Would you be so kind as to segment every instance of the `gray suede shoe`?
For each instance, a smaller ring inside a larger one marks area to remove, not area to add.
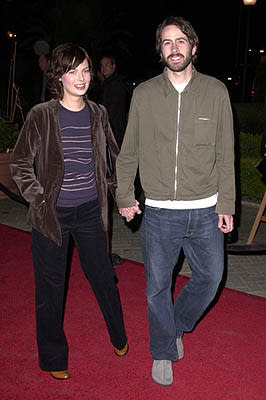
[[[184,349],[182,339],[182,337],[177,337],[176,342],[177,349],[178,355],[178,360],[181,360],[184,356]]]
[[[152,379],[157,383],[161,385],[168,386],[172,384],[173,383],[173,379],[172,362],[168,360],[155,360],[153,361],[152,372]]]

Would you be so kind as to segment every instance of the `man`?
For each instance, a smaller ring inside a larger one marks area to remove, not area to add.
[[[100,62],[101,72],[104,78],[102,86],[102,99],[101,103],[105,106],[108,112],[110,122],[116,141],[120,149],[121,147],[126,127],[127,101],[127,89],[125,84],[122,78],[117,74],[116,69],[116,64],[115,59],[111,56],[103,56]]]
[[[51,99],[51,97],[48,89],[47,88],[47,72],[49,68],[50,61],[50,57],[49,56],[45,54],[41,54],[38,58],[38,63],[39,69],[34,80],[33,88],[34,92],[34,103],[38,103],[47,101]]]
[[[46,55],[43,54],[39,56],[39,66],[41,70],[43,73],[43,80],[41,97],[41,101],[44,102],[47,100],[46,90],[47,88],[47,80],[46,75],[49,68],[49,57]]]
[[[147,284],[146,291],[150,332],[150,350],[153,358],[152,377],[155,382],[162,385],[171,385],[173,381],[172,362],[181,359],[184,354],[182,339],[183,333],[191,331],[215,295],[223,274],[224,262],[224,234],[233,230],[233,216],[235,203],[233,137],[233,124],[230,103],[226,88],[220,81],[197,72],[193,65],[195,61],[199,43],[197,35],[189,22],[179,17],[169,17],[158,27],[156,32],[157,50],[165,67],[162,74],[139,85],[133,94],[128,123],[121,151],[117,160],[117,171],[118,181],[117,198],[120,214],[130,221],[136,213],[140,214],[139,204],[134,197],[134,178],[138,165],[142,185],[145,195],[145,208],[141,228],[141,237]],[[171,293],[173,270],[182,247],[192,271],[192,276],[173,303]]]
[[[119,148],[120,149],[121,147],[126,127],[127,101],[127,91],[125,83],[116,71],[116,62],[113,56],[103,56],[100,61],[100,72],[104,78],[102,84],[102,98],[100,101],[106,108],[108,112],[110,124]],[[109,244],[112,262],[114,266],[120,265],[125,261],[119,255],[111,252],[112,244],[113,218],[112,216],[114,203],[112,197],[109,195]]]

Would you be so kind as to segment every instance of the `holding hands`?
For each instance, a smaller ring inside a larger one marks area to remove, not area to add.
[[[135,214],[141,214],[141,211],[139,207],[139,203],[136,199],[136,203],[135,206],[130,207],[126,208],[119,208],[119,213],[124,217],[125,217],[127,222],[129,222],[134,218]]]

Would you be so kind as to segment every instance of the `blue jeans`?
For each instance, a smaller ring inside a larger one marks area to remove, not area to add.
[[[147,299],[150,336],[150,350],[153,359],[158,360],[163,359],[177,361],[176,338],[182,336],[183,332],[191,331],[207,307],[213,299],[216,293],[223,274],[224,266],[224,235],[218,228],[218,216],[215,212],[215,207],[191,210],[174,210],[162,209],[146,206],[141,227],[141,237],[146,276],[146,293]],[[177,262],[182,247],[193,274],[173,303],[171,290],[173,270]]]
[[[76,207],[63,208],[57,206],[57,216],[60,224],[62,235],[62,248],[54,242],[48,239],[36,230],[32,229],[32,250],[35,278],[36,296],[36,327],[40,369],[45,370],[63,370],[68,368],[68,346],[63,326],[64,299],[66,287],[66,276],[67,260],[70,236],[72,236],[77,247],[80,263],[93,290],[106,323],[111,343],[120,350],[127,343],[119,294],[117,289],[115,275],[107,250],[107,235],[103,228],[98,200],[94,200]],[[86,298],[82,299],[86,303]]]

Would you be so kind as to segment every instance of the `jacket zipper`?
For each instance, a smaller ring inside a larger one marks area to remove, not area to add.
[[[178,160],[178,144],[179,134],[180,116],[180,111],[181,99],[181,95],[182,94],[178,93],[178,107],[177,120],[177,124],[176,141],[176,156],[175,173],[174,191],[174,198],[176,201],[177,197],[177,178],[178,170],[177,166]]]

